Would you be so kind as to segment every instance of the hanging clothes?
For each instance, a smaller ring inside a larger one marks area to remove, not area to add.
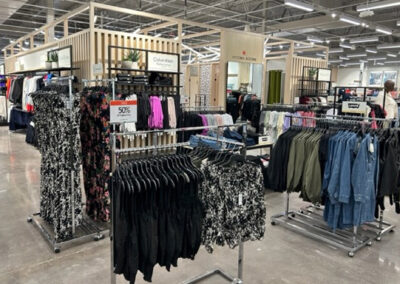
[[[82,149],[82,160],[84,185],[86,196],[86,213],[95,220],[105,221],[109,221],[110,213],[109,178],[111,167],[111,162],[110,135],[111,131],[110,118],[110,110],[109,103],[112,98],[111,89],[94,87],[96,88],[86,89],[82,92],[81,97],[80,109],[82,117],[80,125],[80,130]],[[115,97],[120,100],[123,96],[119,94]]]
[[[79,103],[79,96],[74,95],[74,101],[70,104],[68,88],[58,87],[54,88],[49,87],[41,91],[36,92],[31,95],[35,109],[34,121],[39,149],[41,154],[41,163],[40,170],[41,174],[40,189],[40,216],[52,226],[55,234],[55,240],[65,240],[72,237],[72,207],[74,207],[75,219],[75,226],[78,226],[82,220],[80,177],[80,145],[79,126],[80,122]],[[75,174],[72,182],[71,180],[71,173]],[[66,106],[72,105],[72,110]],[[72,187],[73,189],[73,200],[72,197]]]
[[[124,275],[125,279],[134,284],[138,270],[143,273],[145,281],[151,282],[154,266],[157,264],[170,270],[171,266],[177,266],[179,258],[194,259],[201,244],[202,206],[198,196],[198,190],[203,176],[186,155],[168,155],[138,160],[129,160],[121,164],[113,175],[113,187],[114,191],[113,201],[115,213],[114,234],[114,259],[115,273]]]

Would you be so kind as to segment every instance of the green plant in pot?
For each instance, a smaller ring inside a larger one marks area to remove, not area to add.
[[[130,50],[130,51],[126,53],[123,59],[122,64],[122,68],[133,69],[139,69],[138,62],[140,58],[140,52],[137,50]]]
[[[53,69],[58,68],[58,53],[56,52],[52,52],[51,55],[52,63],[52,67]]]
[[[52,69],[52,58],[51,53],[50,51],[47,55],[47,59],[45,63],[45,68],[48,69]]]
[[[310,68],[308,72],[309,78],[311,80],[316,80],[316,78],[318,70],[317,68]]]

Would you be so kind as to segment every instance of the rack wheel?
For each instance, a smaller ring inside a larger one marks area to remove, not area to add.
[[[375,239],[378,241],[381,241],[381,236],[379,236]]]
[[[372,246],[372,241],[369,241],[367,244],[367,246]]]
[[[350,251],[348,254],[349,257],[354,257],[354,252]]]
[[[392,229],[388,232],[390,233],[394,233],[395,232],[394,229]]]
[[[297,216],[293,213],[292,215],[291,213],[291,217],[294,218]]]
[[[98,241],[104,238],[104,235],[103,234],[99,234],[94,237],[94,241]]]
[[[27,220],[28,223],[31,223],[32,221],[32,217],[28,217]]]
[[[271,221],[271,225],[275,226],[276,224],[276,222],[275,221]]]
[[[60,252],[60,248],[56,247],[54,249],[54,253],[59,253]]]

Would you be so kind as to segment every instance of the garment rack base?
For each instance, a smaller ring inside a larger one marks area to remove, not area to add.
[[[27,218],[27,222],[33,224],[35,228],[37,228],[43,237],[48,243],[50,247],[55,253],[59,253],[63,249],[75,246],[92,241],[97,241],[105,238],[106,235],[109,234],[109,230],[106,228],[101,228],[92,220],[88,217],[84,215],[82,220],[82,224],[75,228],[75,233],[72,238],[66,240],[60,241],[56,241],[54,234],[50,225],[40,217],[40,213],[35,213]]]
[[[370,236],[368,236],[364,230],[357,230],[357,228],[344,230],[337,230],[334,232],[327,226],[321,215],[310,212],[306,209],[301,209],[298,211],[288,211],[284,213],[275,215],[271,217],[271,225],[279,225],[314,239],[321,241],[338,248],[347,251],[349,257],[353,257],[359,250],[366,246],[371,246],[374,238]]]

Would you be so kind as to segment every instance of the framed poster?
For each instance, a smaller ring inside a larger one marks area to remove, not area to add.
[[[384,83],[389,80],[393,81],[396,85],[397,77],[397,71],[384,71],[383,76],[383,83]]]
[[[382,82],[383,72],[381,71],[372,71],[370,72],[369,81],[369,86],[374,86],[378,87],[382,86]]]

